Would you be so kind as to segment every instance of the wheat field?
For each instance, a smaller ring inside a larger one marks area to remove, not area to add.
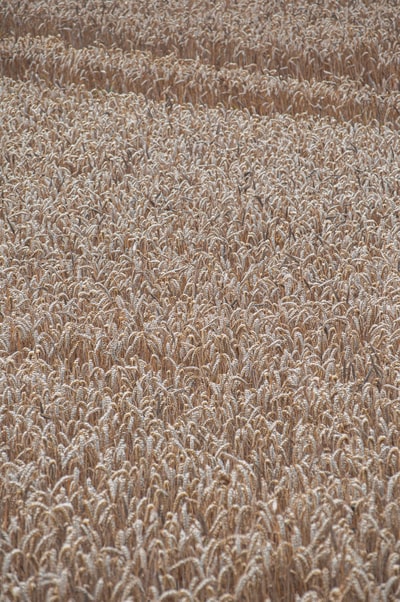
[[[2,0],[0,10],[0,600],[38,602],[198,602],[316,602],[395,601],[400,599],[400,19],[397,1],[171,0],[74,0]]]

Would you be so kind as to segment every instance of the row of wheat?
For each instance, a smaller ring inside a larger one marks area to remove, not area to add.
[[[398,127],[400,123],[400,105],[399,94],[393,91],[379,92],[368,86],[361,86],[347,78],[337,78],[335,82],[301,81],[297,79],[265,74],[231,66],[217,69],[202,63],[198,60],[179,60],[173,54],[155,60],[151,53],[137,52],[130,54],[118,49],[108,49],[101,47],[74,49],[56,38],[33,38],[29,36],[15,40],[11,37],[3,40],[0,50],[0,68],[3,75],[23,79],[35,78],[59,85],[82,84],[91,89],[102,88],[110,92],[123,93],[130,92],[143,93],[149,98],[169,102],[200,104],[212,107],[222,104],[228,108],[239,108],[261,115],[271,115],[282,113],[294,115],[305,114],[366,123],[373,121]]]
[[[349,4],[340,0],[326,0],[318,2],[275,0],[265,3],[258,0],[175,0],[167,5],[159,0],[120,2],[116,0],[89,0],[84,2],[65,0],[54,0],[50,6],[47,2],[24,0],[16,3],[12,0],[3,0],[0,32],[7,36],[12,31],[15,38],[28,33],[41,36],[60,35],[69,44],[80,48],[95,44],[120,48],[125,51],[139,50],[150,51],[158,56],[172,53],[181,58],[198,59],[219,68],[231,63],[247,68],[267,71],[302,80],[334,81],[344,77],[378,89],[378,91],[399,91],[399,58],[400,20],[395,1],[383,0],[372,2],[357,0]]]

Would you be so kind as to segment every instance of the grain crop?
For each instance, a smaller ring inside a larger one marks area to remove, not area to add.
[[[394,601],[400,598],[400,25],[396,1],[300,2],[148,0],[2,1],[0,13],[0,601],[128,601],[315,602]]]

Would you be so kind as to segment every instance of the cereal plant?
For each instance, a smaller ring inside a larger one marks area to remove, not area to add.
[[[396,3],[324,0],[320,3],[244,0],[150,2],[5,0],[0,7],[0,595],[1,601],[183,601],[226,602],[397,601],[400,597],[400,202],[400,24]]]

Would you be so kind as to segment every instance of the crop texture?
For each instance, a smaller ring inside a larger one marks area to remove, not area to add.
[[[75,0],[2,0],[0,10],[0,600],[38,602],[218,602],[394,602],[400,598],[400,20],[397,2],[210,0]]]

